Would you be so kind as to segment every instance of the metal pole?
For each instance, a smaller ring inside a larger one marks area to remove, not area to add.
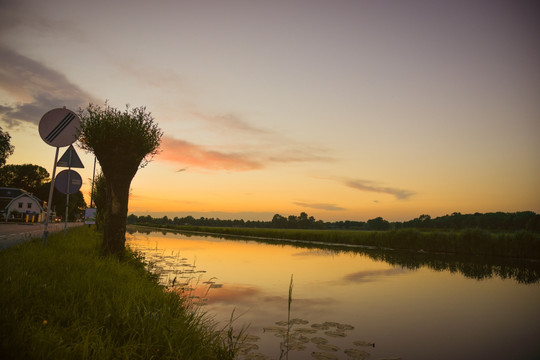
[[[45,221],[44,226],[44,230],[42,240],[42,245],[45,246],[48,233],[48,223],[50,218],[52,205],[53,192],[56,172],[57,163],[59,151],[59,147],[56,147],[55,159],[54,161],[52,177],[51,182],[49,194],[47,206],[47,212]]]
[[[64,234],[67,232],[68,214],[69,197],[71,181],[70,177],[71,173],[71,159],[72,153],[71,148],[68,148],[69,153],[68,162],[68,179],[66,187],[66,200],[65,219]]]
[[[90,208],[94,207],[93,206],[93,202],[94,184],[95,175],[96,161],[96,157],[94,157],[93,175],[92,180],[91,193],[91,197]]]

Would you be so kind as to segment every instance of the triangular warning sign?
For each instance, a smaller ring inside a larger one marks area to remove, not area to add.
[[[81,161],[74,148],[73,145],[70,145],[66,152],[65,152],[57,163],[58,168],[59,167],[85,168]]]

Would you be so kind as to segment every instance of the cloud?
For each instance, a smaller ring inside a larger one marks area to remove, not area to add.
[[[355,179],[357,180],[346,179],[342,180],[345,185],[358,190],[363,191],[371,192],[382,193],[393,195],[399,200],[405,200],[416,194],[416,193],[408,190],[389,187],[381,186],[375,182],[367,180]]]
[[[86,106],[90,102],[97,102],[93,97],[71,82],[62,74],[38,62],[0,45],[0,88],[13,98],[17,99],[16,103],[0,104],[0,117],[10,128],[25,122],[37,124],[45,113],[54,108],[65,106],[75,111],[80,107]]]
[[[334,204],[322,203],[314,203],[298,202],[294,202],[294,204],[299,206],[311,208],[321,210],[336,211],[338,211],[347,210]]]
[[[272,152],[274,149],[267,150],[266,148],[247,151],[224,152],[210,149],[210,148],[184,140],[178,139],[165,135],[162,139],[162,153],[155,159],[177,163],[182,166],[187,166],[210,170],[227,170],[240,171],[257,170],[262,169],[273,163],[308,162],[329,160],[328,158],[300,150],[294,151],[295,155],[292,156],[286,155],[281,156],[265,152]],[[321,206],[333,206],[328,204],[318,204]],[[341,210],[343,209],[334,206],[334,210]]]
[[[398,275],[406,273],[407,271],[401,268],[390,268],[392,269],[372,270],[361,271],[357,272],[348,274],[343,277],[343,281],[347,282],[362,283],[375,281],[378,278],[382,277]]]
[[[271,155],[267,158],[269,162],[282,163],[309,162],[330,162],[334,160],[332,157],[328,156],[329,150],[321,147],[310,146],[302,145],[298,144],[285,150],[283,150],[276,154]]]
[[[262,163],[258,161],[249,158],[248,154],[238,153],[226,153],[208,149],[204,147],[187,141],[165,136],[162,139],[162,152],[158,157],[159,160],[164,160],[206,169],[217,170],[233,170],[242,171],[259,169],[263,167]]]
[[[197,111],[191,111],[190,113],[200,120],[203,120],[205,124],[211,125],[211,130],[220,134],[227,130],[227,136],[234,135],[240,135],[239,141],[235,141],[237,146],[240,141],[246,141],[251,144],[251,155],[258,158],[260,163],[268,164],[273,163],[278,163],[285,164],[290,163],[313,162],[323,162],[334,161],[328,154],[332,151],[319,145],[299,143],[282,134],[255,126],[244,120],[241,116],[233,114],[214,115],[210,115]]]
[[[237,115],[230,114],[218,115],[208,115],[197,111],[193,111],[190,113],[198,118],[203,120],[213,126],[217,126],[221,129],[227,129],[238,130],[254,134],[265,134],[269,133],[268,131],[254,126],[243,120]]]

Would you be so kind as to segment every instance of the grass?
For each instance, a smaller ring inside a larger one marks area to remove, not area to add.
[[[540,259],[540,234],[524,230],[515,232],[496,232],[479,229],[469,229],[453,231],[435,230],[404,229],[387,231],[324,230],[282,229],[254,228],[233,228],[189,226],[165,226],[164,228],[224,235],[266,238],[340,245],[354,245],[405,250],[421,250],[429,252],[434,252],[509,257],[536,259]]]
[[[165,290],[147,270],[137,253],[129,252],[124,261],[111,257],[102,257],[99,253],[99,234],[86,227],[79,227],[64,233],[52,234],[43,248],[40,239],[0,252],[0,321],[1,327],[0,358],[67,359],[233,359],[235,355],[235,344],[230,344],[207,316],[193,308],[188,300]]]

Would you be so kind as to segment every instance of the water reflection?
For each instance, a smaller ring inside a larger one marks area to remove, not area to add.
[[[528,284],[540,282],[540,261],[532,260],[468,255],[433,253],[405,251],[371,249],[358,247],[314,245],[298,242],[290,242],[279,240],[267,240],[255,239],[251,241],[283,246],[284,244],[300,248],[311,249],[311,251],[299,252],[294,256],[326,256],[340,254],[358,254],[365,255],[374,260],[381,261],[407,269],[416,270],[425,267],[437,271],[448,271],[452,273],[459,273],[466,277],[481,280],[496,277],[504,279],[511,279],[519,283]],[[197,236],[247,241],[229,236],[220,236],[212,234],[196,234],[172,231],[173,234],[181,234],[186,237]],[[130,234],[137,232],[150,235],[151,230],[131,228],[127,229]],[[168,232],[161,231],[164,236]]]
[[[254,336],[244,358],[279,359],[282,339],[267,328],[286,327],[288,302],[287,290],[289,277],[293,274],[296,282],[291,309],[291,318],[309,322],[295,325],[300,331],[297,341],[307,350],[292,350],[290,360],[312,358],[313,353],[329,358],[333,355],[340,359],[369,354],[371,359],[399,357],[404,359],[505,358],[531,358],[540,351],[536,336],[540,329],[540,312],[537,305],[540,300],[540,289],[537,263],[494,258],[462,257],[450,255],[311,246],[268,241],[229,240],[199,234],[177,235],[167,232],[133,232],[127,243],[142,250],[154,264],[163,284],[172,290],[184,292],[217,320],[226,323],[233,312],[239,319],[239,325],[249,324],[249,333]],[[337,327],[325,330],[317,328],[327,322],[352,326],[353,330],[339,331]],[[316,333],[301,333],[308,328]]]

